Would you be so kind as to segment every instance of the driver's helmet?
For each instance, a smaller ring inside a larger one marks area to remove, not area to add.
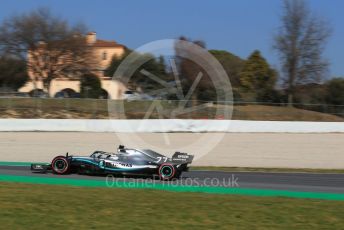
[[[125,147],[123,145],[119,145],[118,150],[119,153],[125,153],[126,151],[125,152]]]

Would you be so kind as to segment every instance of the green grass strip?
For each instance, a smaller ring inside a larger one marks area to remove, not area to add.
[[[141,183],[124,181],[116,181],[115,183],[111,183],[107,184],[105,181],[89,180],[82,180],[67,178],[48,178],[40,177],[24,176],[4,175],[0,174],[0,181],[14,182],[39,184],[62,185],[80,186],[93,187],[105,187],[124,188],[147,189],[151,189],[164,190],[178,192],[198,192],[218,194],[232,194],[254,196],[276,196],[298,198],[320,199],[329,200],[344,200],[344,194],[338,194],[314,192],[301,192],[281,190],[255,189],[240,188],[212,187],[192,186],[168,184],[145,183]]]
[[[8,162],[0,161],[0,166],[31,166],[32,163],[30,162]],[[42,163],[37,163],[40,164]]]

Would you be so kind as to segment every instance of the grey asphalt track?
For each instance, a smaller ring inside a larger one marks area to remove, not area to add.
[[[339,194],[344,193],[344,174],[329,174],[307,173],[272,173],[250,172],[231,172],[209,171],[190,171],[182,174],[182,176],[180,180],[172,182],[167,182],[181,185],[204,186],[239,187],[244,188],[264,189],[285,190],[293,191],[316,192],[337,193]],[[29,167],[25,166],[0,166],[0,174],[27,176],[42,177],[65,178],[69,178],[85,180],[101,180],[106,181],[106,176],[92,176],[72,174],[73,175],[55,175],[51,173],[43,174],[31,172]],[[156,180],[142,178],[122,177],[116,177],[115,179],[119,181],[131,183],[137,181],[137,182],[152,183],[167,183]]]

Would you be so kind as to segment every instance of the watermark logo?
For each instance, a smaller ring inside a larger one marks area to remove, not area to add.
[[[113,187],[136,188],[153,188],[157,186],[162,187],[169,188],[173,188],[181,186],[196,187],[221,187],[236,188],[240,187],[239,183],[239,179],[236,175],[232,174],[230,176],[221,178],[211,177],[200,178],[196,177],[182,177],[184,178],[169,181],[165,181],[155,180],[151,178],[126,178],[116,177],[112,175],[107,175],[105,182],[107,187]]]
[[[118,81],[127,86],[130,85],[133,75],[138,72],[148,79],[162,86],[147,93],[153,97],[141,103],[145,104],[150,103],[144,112],[144,118],[136,122],[134,127],[130,120],[127,124],[128,133],[121,133],[117,135],[122,143],[129,146],[146,148],[155,150],[165,154],[170,154],[177,150],[183,152],[187,152],[195,156],[195,160],[210,152],[223,138],[224,133],[199,133],[191,139],[185,140],[182,136],[171,133],[164,132],[158,137],[162,140],[152,140],[152,136],[138,133],[138,130],[145,130],[145,127],[154,125],[157,130],[169,130],[170,127],[174,127],[187,124],[191,128],[196,125],[201,125],[205,129],[212,124],[211,121],[204,119],[201,123],[193,122],[193,120],[183,120],[175,119],[181,117],[186,114],[196,113],[210,107],[211,112],[214,117],[227,120],[231,119],[233,107],[231,103],[233,100],[232,90],[228,75],[216,58],[205,49],[193,43],[182,40],[167,39],[152,42],[144,45],[135,50],[127,56],[119,66],[113,76],[113,81]],[[174,77],[173,81],[166,81],[155,74],[151,73],[149,69],[144,68],[144,64],[159,56],[168,57],[166,63],[169,63],[170,74]],[[214,100],[210,102],[194,103],[194,96],[201,83],[204,84],[204,79],[207,79],[206,84],[211,84],[213,92],[216,96]],[[126,113],[128,109],[136,109],[126,106],[129,101],[115,102],[109,100],[108,106],[110,118],[114,114],[122,114],[122,118],[126,119]],[[180,60],[187,60],[197,66],[197,70],[190,74],[195,76],[183,76],[180,72]],[[158,95],[174,94],[176,100],[174,101],[158,98]],[[182,80],[186,78],[191,79],[186,83]],[[140,107],[138,103],[131,103],[135,106]],[[151,120],[153,114],[159,115]],[[178,48],[178,53],[174,52]],[[223,125],[228,125],[228,123],[223,123]]]

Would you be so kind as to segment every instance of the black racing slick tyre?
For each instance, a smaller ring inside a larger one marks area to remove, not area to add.
[[[56,174],[60,174],[60,175],[68,173],[68,172],[70,168],[70,162],[65,158],[67,157],[61,156],[56,156],[52,161],[51,167],[53,172]]]
[[[163,164],[159,167],[159,171],[158,174],[160,179],[163,180],[170,180],[174,178],[176,174],[176,170],[175,166],[174,166],[171,164],[165,163],[167,164]]]

